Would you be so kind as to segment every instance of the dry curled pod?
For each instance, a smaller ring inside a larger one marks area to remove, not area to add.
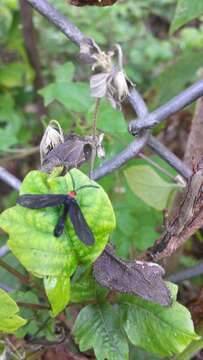
[[[102,143],[103,138],[104,134],[101,134],[95,137],[95,140],[93,140],[93,136],[80,136],[76,134],[70,134],[65,136],[64,142],[55,147],[47,154],[42,163],[41,170],[50,174],[55,167],[59,167],[63,166],[67,171],[75,167],[79,168],[83,163],[90,161],[93,147],[95,146],[96,154],[99,158],[103,158],[105,156],[105,152]]]
[[[123,103],[127,97],[133,85],[130,81],[125,74],[123,67],[123,54],[120,45],[116,44],[113,51],[106,53],[98,49],[96,53],[92,57],[96,60],[92,67],[93,71],[97,68],[103,69],[97,73],[92,75],[90,79],[90,88],[91,96],[97,98],[105,97],[111,104],[115,109],[121,110]],[[112,57],[116,54],[117,52],[117,60],[118,64],[115,66],[112,61]]]
[[[69,0],[70,4],[76,6],[86,6],[88,5],[93,6],[91,5],[102,7],[107,6],[111,6],[119,0]]]

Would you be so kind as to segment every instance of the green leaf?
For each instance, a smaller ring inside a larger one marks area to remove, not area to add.
[[[185,24],[196,18],[201,16],[203,13],[203,2],[200,0],[192,0],[194,1],[188,0],[179,0],[176,8],[174,17],[170,28],[170,32],[171,34],[177,30],[179,28]]]
[[[134,248],[143,251],[153,245],[154,241],[160,236],[158,229],[163,225],[163,220],[161,212],[156,210],[144,202],[136,195],[133,196],[129,186],[128,187],[124,178],[122,184],[119,182],[115,184],[115,179],[112,183],[114,188],[118,187],[122,189],[122,193],[118,193],[114,192],[109,189],[109,193],[111,193],[111,200],[116,214],[117,224],[116,230],[113,233],[112,240],[115,245],[117,254],[122,257],[128,258]],[[136,160],[136,165],[140,165],[141,162]],[[126,222],[128,225],[126,228]]]
[[[27,324],[22,327],[15,332],[15,336],[18,338],[23,338],[27,334],[35,336],[37,332],[38,337],[45,337],[51,341],[56,339],[53,332],[54,326],[54,319],[50,317],[50,310],[37,310],[32,308],[20,307],[20,316],[27,319]],[[34,292],[30,291],[16,291],[11,293],[12,298],[17,302],[27,303],[34,304],[40,304],[38,298]],[[44,324],[43,328],[40,324]],[[52,340],[50,337],[51,334]]]
[[[0,95],[0,121],[1,125],[0,130],[0,151],[5,151],[11,146],[17,143],[18,143],[18,138],[17,140],[18,133],[22,125],[23,119],[20,115],[16,112],[15,105],[13,98],[8,94],[3,94],[5,95]]]
[[[53,100],[57,100],[59,102],[63,105],[70,111],[81,112],[87,112],[92,105],[93,101],[89,94],[89,88],[87,84],[83,83],[75,83],[66,81],[68,82],[58,82],[52,83],[40,90],[39,94],[43,96],[45,104],[45,106],[49,105]]]
[[[136,347],[131,344],[130,343],[129,352],[129,360],[160,360],[160,357],[154,354],[147,352],[144,350],[138,347]]]
[[[101,101],[100,108],[99,106],[99,111],[97,121],[97,127],[102,131],[115,134],[116,133],[126,133],[126,124],[122,114],[120,111],[116,110],[105,101]],[[88,122],[91,126],[91,123],[92,125],[93,111],[89,112],[87,118]]]
[[[54,69],[55,80],[60,82],[64,82],[64,80],[71,81],[73,77],[74,73],[74,66],[72,62],[67,62],[59,66],[58,64],[55,70]]]
[[[128,359],[128,345],[127,341],[122,332],[120,328],[119,319],[118,313],[108,304],[99,304],[95,305],[89,305],[82,309],[79,314],[74,325],[73,333],[76,341],[79,345],[80,349],[82,352],[93,348],[96,356],[96,360],[121,360]]]
[[[66,230],[58,239],[52,234],[61,212],[61,208],[57,207],[38,209],[28,209],[18,205],[11,208],[2,213],[0,217],[0,225],[9,235],[8,245],[14,254],[25,267],[29,271],[40,277],[47,276],[67,276],[73,274],[79,262],[82,263],[90,264],[96,260],[103,250],[115,226],[115,219],[113,209],[109,199],[107,195],[101,187],[76,168],[70,171],[75,183],[75,187],[78,188],[83,185],[96,185],[97,187],[84,188],[79,190],[76,197],[85,218],[88,224],[94,233],[95,243],[93,246],[88,246],[82,243],[77,236],[69,218],[66,223]],[[66,194],[73,189],[72,179],[69,172],[64,176],[58,177],[54,177],[39,171],[31,171],[24,180],[20,190],[20,194]]]
[[[105,296],[108,291],[97,284],[89,270],[85,271],[82,275],[75,279],[73,277],[73,281],[71,284],[71,300],[70,298],[71,303],[81,303],[85,301],[88,301],[95,300],[95,297],[98,296],[100,297]],[[77,276],[77,272],[74,276],[74,277]]]
[[[68,277],[63,276],[57,277],[50,276],[44,278],[44,285],[47,297],[52,307],[52,316],[54,317],[58,315],[65,307],[68,303],[70,298],[70,278]]]
[[[189,360],[194,359],[196,354],[197,354],[202,350],[203,346],[203,330],[201,325],[200,325],[197,330],[199,337],[199,339],[197,340],[192,341],[189,345],[182,353],[177,356],[176,355],[176,360]]]
[[[123,314],[124,324],[124,328],[129,339],[135,346],[139,346],[148,351],[162,355],[167,356],[182,352],[191,341],[198,338],[194,331],[194,328],[190,313],[183,305],[179,304],[176,300],[177,287],[173,284],[169,284],[171,290],[173,294],[173,303],[172,307],[166,308],[159,305],[148,302],[140,298],[131,296],[120,296],[120,309]]]
[[[19,309],[17,305],[13,299],[11,299],[7,293],[1,289],[0,290],[0,332],[11,333],[15,332],[18,328],[26,324],[26,320],[22,318],[15,314],[19,311]]]
[[[145,202],[149,205],[153,207],[158,210],[162,210],[166,208],[169,196],[172,192],[180,187],[180,185],[173,183],[169,183],[164,180],[149,166],[140,165],[138,166],[133,166],[124,171],[125,176],[127,180],[129,186],[133,192]]]
[[[24,78],[27,74],[27,80],[31,80],[32,78],[33,73],[31,72],[25,72],[25,64],[24,64],[20,62],[12,62],[1,68],[0,69],[0,84],[8,88],[17,87],[17,86],[21,86],[23,85],[25,80]]]
[[[188,50],[188,49],[179,56],[168,66],[164,70],[159,76],[154,79],[153,86],[149,89],[149,93],[155,93],[155,96],[152,101],[151,107],[154,108],[163,104],[174,96],[175,96],[193,81],[195,81],[196,77],[197,70],[202,67],[203,50]]]

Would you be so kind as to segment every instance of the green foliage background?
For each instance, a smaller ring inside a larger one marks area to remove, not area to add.
[[[90,68],[76,60],[77,48],[36,12],[32,13],[37,36],[37,45],[40,57],[44,87],[39,91],[46,107],[46,114],[40,119],[36,103],[36,94],[33,85],[35,74],[27,56],[23,36],[18,2],[14,0],[1,0],[0,7],[0,134],[0,162],[22,180],[28,171],[39,166],[39,154],[35,153],[30,157],[12,160],[12,156],[16,154],[16,149],[30,149],[39,144],[44,128],[50,119],[57,119],[65,132],[74,131],[85,135],[90,132],[94,102],[90,97],[88,80]],[[123,49],[126,73],[144,95],[151,109],[161,105],[197,79],[202,66],[203,44],[203,7],[200,0],[146,0],[122,0],[115,6],[108,8],[75,8],[62,1],[52,1],[51,2],[81,29],[86,35],[92,37],[103,49],[109,49],[114,43],[119,43]],[[133,258],[140,252],[151,246],[160,234],[163,222],[160,204],[154,207],[143,201],[143,197],[133,193],[131,181],[139,166],[147,165],[144,160],[137,159],[132,161],[122,169],[99,181],[109,195],[113,205],[117,222],[117,227],[113,234],[112,240],[119,255],[126,258]],[[111,108],[109,104],[103,101],[99,112],[98,127],[99,131],[105,132],[105,145],[107,161],[131,141],[131,137],[127,134],[126,125],[121,114]],[[2,210],[15,204],[16,193],[2,186]],[[9,286],[19,290],[20,285],[1,269],[0,276]],[[11,264],[22,271],[22,267],[10,253],[5,259]],[[43,334],[52,340],[52,325],[51,320]],[[152,158],[174,175],[170,167],[157,157]],[[155,170],[162,179],[158,183],[166,187],[167,177]],[[36,333],[36,322],[29,322],[29,333]],[[73,295],[73,302],[78,300],[77,284],[74,286]],[[37,298],[33,299],[33,294],[27,294],[28,301],[38,302]],[[97,318],[96,309],[85,309],[87,318],[91,310]],[[124,341],[122,359],[126,356],[126,340]],[[75,332],[79,343],[81,337],[76,325]],[[114,315],[111,311],[112,327],[117,325],[114,321]],[[108,315],[110,310],[104,306],[103,313]],[[43,315],[38,315],[38,325],[42,322]],[[181,28],[189,21],[193,21],[190,26]],[[190,264],[192,260],[186,261],[182,258],[180,262]],[[82,280],[79,289],[83,288],[85,295],[85,287]],[[119,329],[115,335],[117,339],[121,336]],[[20,329],[19,336],[23,336],[26,332]],[[154,189],[154,199],[160,191]],[[7,238],[2,233],[2,245]],[[87,349],[88,345],[81,344],[81,349]],[[143,344],[140,339],[134,345]],[[149,351],[154,350],[149,347],[143,346]],[[166,195],[164,205],[169,200]],[[146,356],[141,353],[140,360]],[[126,176],[131,173],[131,180]],[[88,172],[85,165],[83,171]],[[131,326],[126,324],[125,329]],[[102,161],[97,161],[98,166]]]

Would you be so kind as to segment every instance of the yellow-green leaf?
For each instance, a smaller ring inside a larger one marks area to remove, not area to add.
[[[18,328],[26,324],[26,320],[16,314],[19,310],[18,306],[17,305],[14,300],[10,298],[10,297],[6,292],[1,289],[0,290],[0,332],[8,333],[12,333],[15,332]]]

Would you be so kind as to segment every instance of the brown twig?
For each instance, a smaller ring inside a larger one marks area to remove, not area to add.
[[[190,134],[189,134],[187,142],[184,156],[184,160],[186,164],[192,168],[195,164],[199,161],[203,154],[203,98],[201,98],[197,101],[194,114],[191,125]]]
[[[203,225],[203,159],[198,165],[196,169],[190,179],[187,187],[183,195],[182,200],[177,208],[176,213],[169,222],[166,230],[158,241],[154,245],[151,249],[148,250],[144,257],[156,261],[169,256],[173,253],[192,235]]]
[[[31,148],[25,149],[15,149],[15,154],[13,150],[12,153],[14,154],[0,158],[0,165],[4,165],[4,164],[9,162],[9,161],[17,159],[21,159],[34,154],[38,152],[39,150],[39,146],[36,146]],[[10,152],[12,151],[7,151]]]
[[[20,11],[21,15],[22,29],[25,45],[26,52],[27,54],[28,60],[33,69],[35,73],[35,76],[33,84],[35,92],[36,101],[37,109],[39,116],[46,114],[46,110],[41,96],[38,95],[38,90],[43,87],[44,83],[41,68],[39,53],[37,47],[37,43],[36,34],[33,22],[32,15],[32,8],[26,0],[20,0]]]
[[[1,259],[0,260],[0,267],[1,267],[17,278],[18,278],[21,283],[25,285],[29,285],[30,283],[29,277],[25,276],[19,272],[14,268]]]
[[[27,309],[36,310],[50,310],[50,306],[42,304],[38,304],[28,303],[18,302],[17,300],[17,305],[20,307],[29,308]]]
[[[97,117],[99,109],[100,101],[100,100],[98,97],[96,100],[95,109],[93,115],[92,133],[93,142],[92,147],[91,157],[90,164],[90,178],[92,177],[93,169],[94,169],[94,165],[96,154],[96,139],[97,121]]]
[[[28,276],[26,276],[22,274],[18,271],[3,260],[0,257],[0,267],[1,267],[17,278],[23,284],[27,286],[31,286],[33,285],[43,296],[44,294],[44,292],[42,288],[37,283],[33,283]]]

